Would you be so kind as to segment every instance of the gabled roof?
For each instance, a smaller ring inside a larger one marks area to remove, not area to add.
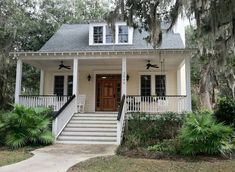
[[[141,34],[138,30],[134,30],[133,37],[133,44],[131,45],[93,45],[89,46],[89,24],[65,24],[60,27],[60,28],[46,43],[39,51],[40,52],[55,52],[78,51],[109,51],[134,50],[153,49],[151,45],[146,43],[146,41],[142,38],[145,38],[148,34],[149,33],[143,31]],[[163,38],[161,47],[158,48],[160,49],[181,49],[185,48],[182,40],[180,34],[176,33],[174,33],[170,31],[171,32],[164,32],[163,34]]]

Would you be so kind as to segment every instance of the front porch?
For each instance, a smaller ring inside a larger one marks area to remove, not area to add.
[[[24,57],[19,59],[17,65],[17,77],[15,99],[16,103],[23,104],[32,107],[40,106],[51,107],[55,111],[59,111],[62,106],[69,100],[72,95],[76,95],[77,100],[81,94],[86,96],[85,105],[85,112],[109,111],[118,111],[121,99],[121,95],[127,95],[126,99],[127,107],[126,112],[139,112],[156,113],[170,111],[176,112],[191,111],[190,76],[190,69],[188,53],[181,51],[171,52],[173,51],[161,51],[161,52],[138,54],[119,55],[114,53],[103,57],[94,54],[86,58],[78,56],[71,58],[69,54],[68,57],[61,57],[55,54],[47,54],[47,58],[41,54],[40,59],[35,57],[35,55],[29,56],[29,53]],[[41,70],[40,85],[40,95],[21,95],[22,62],[35,66]],[[158,64],[159,68],[154,68],[146,69],[146,64],[149,59],[154,64]],[[62,60],[65,65],[71,66],[71,70],[65,69],[58,70],[58,66]]]

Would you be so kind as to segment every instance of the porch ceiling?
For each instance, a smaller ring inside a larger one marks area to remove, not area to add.
[[[117,70],[121,69],[121,60],[120,58],[118,59],[80,59],[79,62],[79,69],[82,70],[94,70],[117,69]],[[38,60],[26,59],[28,60],[23,60],[23,62],[31,65],[39,69],[49,70],[54,71],[58,71],[58,66],[62,60],[65,65],[70,65],[72,69],[73,67],[73,60],[71,59],[63,59],[65,60],[58,59],[48,60]],[[148,61],[149,60],[150,60],[152,64],[156,64],[159,66],[161,65],[159,57],[147,56],[146,57],[136,58],[127,58],[127,69],[132,69],[145,70],[145,66]],[[165,63],[164,68],[167,70],[176,69],[184,59],[186,57],[184,56],[176,56],[170,55],[172,56],[165,56],[161,58],[164,59]],[[151,71],[156,71],[161,69],[158,69],[150,68]],[[60,71],[68,71],[67,69],[63,69]]]

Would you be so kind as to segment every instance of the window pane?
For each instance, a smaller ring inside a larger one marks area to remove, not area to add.
[[[151,76],[149,75],[141,75],[141,96],[150,96],[151,94]]]
[[[128,43],[128,27],[126,26],[119,26],[118,37],[119,43]]]
[[[64,76],[55,76],[54,81],[54,93],[55,95],[60,96],[64,95]]]
[[[71,96],[72,95],[73,85],[73,76],[69,75],[71,76],[68,76],[67,90],[67,95]]]
[[[103,26],[95,26],[94,29],[94,36],[93,34],[94,43],[103,43]]]
[[[166,92],[166,88],[165,75],[156,75],[155,78],[155,92],[157,96],[165,96]]]
[[[111,27],[107,26],[106,27],[106,43],[113,43],[113,37]]]

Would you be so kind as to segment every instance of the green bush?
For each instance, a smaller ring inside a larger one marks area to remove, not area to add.
[[[53,143],[54,139],[50,129],[49,130],[50,122],[50,118],[47,114],[51,112],[47,109],[41,108],[28,108],[21,105],[15,105],[13,110],[10,112],[3,115],[1,124],[0,133],[4,138],[4,143],[5,145],[13,148],[17,148],[28,145],[32,144],[41,145],[47,145]]]
[[[210,112],[206,111],[202,111],[200,112],[195,112],[190,114],[187,118],[185,123],[182,128],[179,136],[179,140],[181,145],[181,153],[187,155],[192,155],[205,154],[209,155],[220,154],[220,153],[225,155],[226,154],[230,152],[232,148],[231,139],[233,132],[232,128],[221,123],[217,123]]]
[[[228,125],[233,125],[231,126],[235,127],[235,101],[229,98],[221,98],[219,102],[217,107],[215,111],[215,115],[217,119],[219,122],[223,122]]]
[[[130,134],[128,135],[127,135],[125,144],[127,147],[127,148],[131,149],[135,149],[136,148],[140,145],[141,141],[141,140],[138,135]]]
[[[128,131],[127,131],[125,136],[124,136],[126,145],[131,148],[133,147],[144,146],[152,145],[156,144],[159,140],[170,139],[174,138],[177,136],[178,132],[182,125],[184,120],[185,115],[183,114],[179,114],[171,112],[166,112],[168,113],[156,114],[136,113],[130,114],[130,118],[128,122]],[[130,146],[127,145],[130,144]]]
[[[179,143],[177,139],[167,139],[169,140],[164,140],[161,142],[155,145],[151,146],[148,147],[148,151],[155,152],[161,152],[170,153],[174,153],[174,154],[178,152],[179,148]]]
[[[3,137],[2,137],[4,133],[2,132],[1,132],[4,125],[3,124],[3,114],[4,112],[0,110],[0,136],[1,134],[0,141],[0,145],[3,145]]]

